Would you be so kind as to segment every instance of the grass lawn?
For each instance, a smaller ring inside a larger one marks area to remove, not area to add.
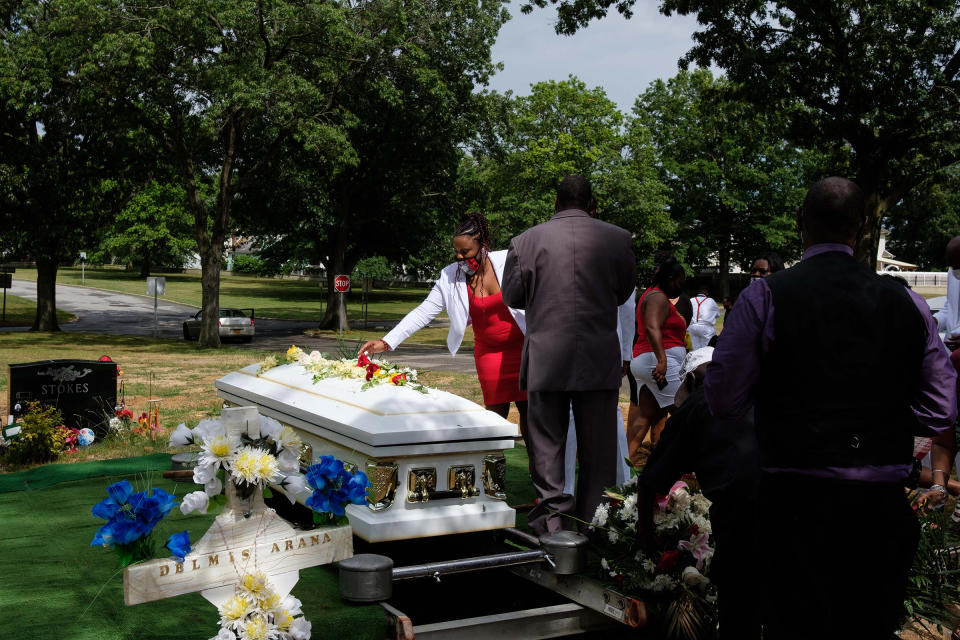
[[[7,293],[6,298],[5,313],[0,320],[0,327],[15,326],[32,326],[36,312],[36,302],[8,294]],[[74,320],[76,316],[57,309],[57,317],[58,323],[66,323]]]
[[[320,320],[326,302],[318,281],[221,275],[220,306],[225,307],[255,308],[257,316],[293,320]],[[424,299],[429,291],[423,289],[374,289],[369,293],[368,316],[369,320],[398,320]],[[137,274],[116,269],[100,269],[86,268],[84,286],[145,296],[147,282]],[[167,279],[163,299],[199,307],[201,303],[200,274],[184,273],[154,273]],[[58,270],[57,283],[81,286],[81,269],[74,267],[62,267]],[[346,293],[348,316],[351,320],[362,320],[361,292]],[[36,281],[36,269],[22,268],[15,273],[17,279]]]
[[[193,342],[135,337],[97,335],[61,332],[56,334],[33,333],[0,333],[0,364],[71,358],[94,360],[106,354],[120,365],[127,407],[137,416],[147,410],[149,397],[161,398],[161,426],[168,431],[181,422],[195,423],[202,417],[219,414],[222,402],[216,395],[213,383],[215,379],[263,358],[267,352],[224,346],[217,350],[201,349]],[[155,451],[166,451],[167,439],[164,434],[157,441],[135,436],[84,449],[65,457],[62,461],[77,461],[134,456]],[[421,371],[421,379],[426,385],[455,393],[478,403],[483,401],[476,376],[442,371]],[[8,383],[6,367],[0,367],[0,416],[8,416]]]

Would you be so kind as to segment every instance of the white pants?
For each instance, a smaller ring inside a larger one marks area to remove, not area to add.
[[[693,323],[688,328],[688,332],[690,336],[692,350],[694,350],[708,346],[709,341],[716,335],[716,328],[712,325],[701,323]]]
[[[563,492],[569,495],[575,495],[576,461],[577,444],[573,411],[571,406],[565,453],[565,482]],[[628,456],[626,433],[621,410],[619,405],[616,412],[617,418],[617,449],[616,472],[616,485],[623,485],[629,478],[629,468],[625,460]]]

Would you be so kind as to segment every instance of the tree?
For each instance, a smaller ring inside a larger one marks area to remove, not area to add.
[[[271,166],[281,188],[260,189],[242,202],[245,229],[278,235],[271,252],[287,247],[290,253],[310,252],[309,261],[326,266],[328,302],[320,327],[349,326],[342,298],[333,291],[334,275],[351,272],[361,258],[379,255],[402,265],[423,252],[425,244],[437,236],[438,228],[455,226],[451,197],[460,157],[459,146],[474,134],[480,114],[475,84],[485,84],[494,67],[489,51],[506,16],[498,0],[440,0],[428,3],[373,2],[347,16],[348,29],[358,37],[357,49],[364,57],[364,65],[338,78],[338,105],[343,109],[336,116],[353,159],[336,165],[305,162],[304,149],[289,145]],[[256,220],[256,210],[270,210],[269,226]]]
[[[80,78],[80,62],[88,44],[72,30],[70,22],[52,3],[37,1],[6,2],[0,5],[0,138],[3,151],[0,156],[0,249],[5,249],[8,258],[33,259],[37,266],[37,310],[32,330],[57,331],[55,279],[61,262],[74,263],[79,248],[94,244],[99,231],[118,207],[133,164],[118,161],[129,148],[127,139],[113,140],[110,102],[90,92]],[[115,176],[111,188],[103,188],[103,176]]]
[[[196,247],[192,231],[192,217],[186,208],[184,190],[177,184],[167,184],[151,181],[133,195],[116,217],[110,228],[106,232],[98,250],[91,261],[107,262],[115,257],[139,268],[140,277],[148,277],[155,266],[181,266]]]
[[[648,136],[656,150],[661,178],[668,187],[671,215],[678,228],[677,238],[688,263],[703,268],[715,259],[718,263],[721,295],[729,295],[729,274],[731,262],[746,267],[763,249],[774,249],[788,258],[799,255],[795,211],[802,198],[811,153],[798,149],[782,140],[782,122],[737,99],[729,81],[713,78],[709,71],[681,72],[668,82],[656,81],[636,100],[631,134]]]
[[[882,219],[888,210],[928,176],[960,161],[960,130],[956,126],[960,95],[960,14],[956,0],[919,3],[908,0],[863,1],[855,0],[750,2],[691,0],[662,0],[660,7],[663,14],[695,14],[703,29],[694,34],[695,45],[680,62],[720,66],[750,101],[790,117],[789,139],[803,148],[840,148],[847,144],[853,154],[852,176],[867,194],[868,224],[856,248],[857,258],[874,266]],[[569,33],[606,14],[611,7],[628,17],[635,0],[535,0],[523,10],[559,3],[558,32]]]
[[[115,96],[122,110],[153,137],[168,164],[175,167],[192,217],[194,237],[200,256],[203,318],[199,344],[217,347],[220,270],[226,237],[232,229],[232,206],[255,181],[270,179],[263,170],[289,140],[310,151],[313,163],[349,160],[350,150],[335,119],[339,83],[346,70],[366,64],[355,47],[357,36],[346,27],[348,15],[365,10],[364,4],[249,0],[189,0],[134,4],[118,0],[63,0],[75,20],[74,26],[92,44],[84,66],[86,82],[105,95]]]
[[[572,77],[562,82],[551,81],[534,84],[528,97],[488,94],[489,127],[474,142],[470,157],[461,168],[461,188],[469,205],[488,211],[493,235],[500,246],[505,246],[509,238],[553,216],[556,183],[567,174],[580,174],[591,181],[600,208],[601,218],[630,230],[634,235],[634,247],[641,262],[647,260],[658,246],[672,235],[674,229],[667,210],[663,185],[656,175],[652,146],[641,136],[627,137],[624,117],[601,88],[588,89],[580,79]]]
[[[947,242],[960,232],[960,173],[955,166],[934,176],[928,181],[912,191],[889,212],[884,224],[890,231],[887,248],[895,255],[896,259],[917,264],[922,271],[946,271],[945,249]]]

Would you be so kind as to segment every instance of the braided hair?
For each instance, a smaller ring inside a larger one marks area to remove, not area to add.
[[[473,211],[466,214],[461,220],[454,232],[454,237],[463,236],[468,236],[478,241],[480,249],[477,255],[478,262],[483,263],[484,254],[488,251],[491,245],[490,235],[487,221],[483,213],[477,211]],[[479,274],[480,282],[477,288],[482,288],[483,269],[480,269]],[[462,266],[458,268],[458,276],[462,271]],[[466,282],[466,277],[464,274],[464,279]]]

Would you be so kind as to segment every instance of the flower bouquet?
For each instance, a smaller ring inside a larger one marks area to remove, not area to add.
[[[213,640],[261,639],[284,640],[310,640],[312,624],[302,616],[301,602],[291,594],[282,599],[274,589],[266,575],[260,572],[244,573],[235,589],[235,594],[219,607],[220,619],[220,631]]]
[[[121,568],[134,562],[155,557],[156,543],[152,535],[154,528],[177,503],[173,495],[159,488],[154,488],[150,494],[146,491],[134,492],[130,481],[122,480],[107,487],[108,496],[92,508],[92,514],[107,521],[95,534],[90,546],[102,546],[114,549],[118,555]],[[166,546],[182,559],[184,553],[178,553],[185,547],[189,553],[189,541],[185,532],[171,536]]]
[[[366,499],[366,490],[372,485],[365,473],[359,471],[349,472],[342,461],[330,456],[323,456],[319,462],[310,466],[306,473],[306,482],[313,492],[305,504],[314,511],[314,523],[341,524],[346,523],[345,508],[347,504],[364,504]]]
[[[268,357],[260,365],[258,375],[283,364],[298,364],[313,374],[313,382],[316,383],[327,378],[358,379],[364,380],[361,392],[380,385],[407,386],[421,393],[428,394],[428,389],[418,382],[417,370],[392,364],[382,360],[371,360],[364,354],[359,354],[353,358],[343,357],[331,360],[316,350],[308,354],[298,347],[292,346],[285,353]]]
[[[654,609],[659,609],[664,622],[664,638],[688,638],[709,637],[709,631],[715,623],[716,586],[709,579],[709,570],[714,551],[709,513],[710,501],[699,492],[692,477],[676,482],[666,496],[658,496],[653,515],[656,540],[652,548],[644,545],[637,535],[639,493],[635,475],[624,484],[606,492],[612,503],[599,505],[590,524],[595,544],[601,557],[600,566],[604,577],[626,593],[644,595]]]

